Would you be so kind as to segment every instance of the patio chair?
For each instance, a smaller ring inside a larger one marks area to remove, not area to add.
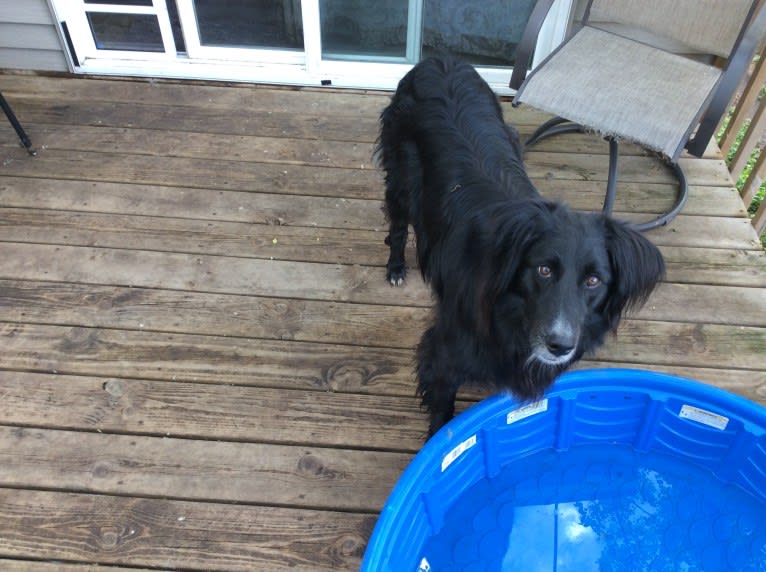
[[[30,155],[36,155],[36,152],[32,148],[32,143],[24,129],[16,117],[12,109],[2,94],[0,92],[0,106],[17,134],[22,144]]]
[[[581,27],[531,72],[526,74],[538,32],[553,0],[539,0],[522,37],[510,85],[516,92],[514,106],[523,103],[553,114],[554,118],[541,126],[527,141],[528,146],[544,138],[561,133],[592,131],[603,135],[609,141],[610,157],[604,212],[611,213],[615,198],[620,139],[632,141],[663,156],[678,177],[679,187],[673,208],[654,219],[634,226],[642,231],[666,224],[680,212],[687,200],[688,186],[678,159],[684,149],[696,157],[702,156],[766,29],[766,9],[760,0],[589,0]]]

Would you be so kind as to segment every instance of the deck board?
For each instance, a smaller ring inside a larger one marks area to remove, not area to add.
[[[385,221],[381,210],[382,178],[372,159],[379,112],[389,97],[384,93],[231,86],[183,82],[0,75],[0,86],[40,151],[33,159],[20,148],[10,128],[0,135],[0,569],[81,571],[96,563],[108,570],[356,570],[383,500],[422,441],[428,423],[414,396],[413,349],[430,314],[430,296],[414,268],[404,289],[393,289],[383,281]],[[722,160],[713,145],[702,159],[683,158],[690,184],[689,205],[671,225],[648,233],[667,259],[667,278],[647,304],[623,322],[618,335],[576,367],[636,367],[693,377],[766,404],[766,259]],[[601,208],[608,149],[597,136],[565,136],[543,142],[526,156],[529,172],[543,195],[585,210]],[[615,214],[634,221],[646,218],[672,203],[673,180],[665,166],[636,146],[624,144]],[[505,115],[526,135],[547,116],[504,103]],[[470,387],[460,393],[459,411],[485,396]]]

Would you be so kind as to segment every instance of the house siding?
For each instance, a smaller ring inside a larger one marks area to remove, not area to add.
[[[54,19],[46,0],[0,0],[0,68],[25,69],[47,71],[69,71],[63,47],[56,29]]]

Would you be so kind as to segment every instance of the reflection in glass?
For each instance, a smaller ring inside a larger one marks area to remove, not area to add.
[[[397,60],[413,63],[427,56],[450,53],[474,64],[489,66],[513,66],[514,53],[533,8],[536,0],[319,0],[323,56],[328,59]]]
[[[330,59],[351,55],[358,56],[371,56],[387,58],[404,58],[406,54],[408,15],[408,0],[319,0],[323,56]]]
[[[164,47],[158,21],[156,15],[128,14],[89,12],[87,14],[93,37],[97,48],[104,50],[122,50],[152,52],[164,52]]]
[[[206,46],[242,47],[250,48],[259,47],[290,49],[303,49],[303,29],[300,0],[195,0],[194,4],[199,31],[200,43]]]
[[[473,64],[491,66],[513,66],[515,49],[519,42],[536,0],[424,0],[422,57],[448,52],[459,56]]]

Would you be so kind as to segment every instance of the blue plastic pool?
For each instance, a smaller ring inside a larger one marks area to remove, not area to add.
[[[507,570],[529,572],[647,571],[766,572],[766,409],[744,399],[703,384],[665,375],[629,370],[595,370],[566,374],[539,403],[524,406],[502,395],[481,402],[452,421],[423,447],[400,479],[384,507],[366,551],[363,571],[419,572]]]

